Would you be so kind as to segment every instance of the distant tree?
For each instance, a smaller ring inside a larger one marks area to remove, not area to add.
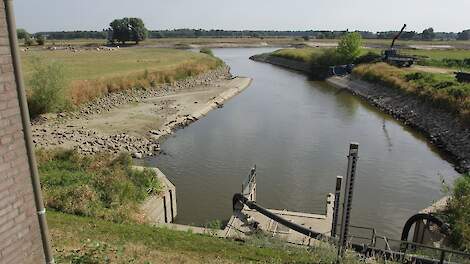
[[[110,27],[112,31],[112,41],[118,41],[124,44],[125,42],[130,40],[129,20],[128,18],[125,18],[121,19],[116,19],[110,23]]]
[[[346,33],[341,39],[336,50],[339,55],[347,61],[352,61],[360,55],[362,43],[362,38],[360,34],[356,32],[352,32],[354,33]]]
[[[25,39],[31,35],[24,29],[18,28],[17,31],[17,38],[20,39]]]
[[[118,41],[124,44],[127,41],[135,41],[137,45],[141,41],[145,40],[148,35],[148,31],[145,27],[143,21],[139,18],[124,18],[122,19],[116,19],[110,23],[110,29],[112,30],[112,34],[111,41]]]
[[[148,31],[142,19],[138,18],[129,18],[129,24],[130,36],[130,40],[137,42],[135,43],[137,44],[141,41],[145,40],[148,36]]]
[[[432,27],[424,30],[423,31],[421,35],[421,38],[424,40],[433,40],[435,37],[434,29]]]
[[[45,45],[45,39],[44,35],[40,34],[35,37],[37,44],[41,46]]]
[[[305,39],[303,40],[306,41],[310,40],[310,36],[306,35],[305,35],[301,38]]]
[[[463,32],[458,33],[457,38],[459,40],[470,40],[470,29],[466,30],[461,31]]]
[[[400,39],[409,40],[414,39],[416,37],[417,33],[414,31],[404,31],[400,37]]]
[[[30,36],[28,34],[24,40],[25,47],[26,46],[31,46],[35,44],[35,40]]]

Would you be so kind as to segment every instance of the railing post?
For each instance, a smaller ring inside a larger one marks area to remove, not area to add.
[[[332,223],[331,232],[331,237],[334,238],[336,237],[338,220],[339,211],[340,199],[341,189],[343,176],[337,176],[336,179],[335,196],[334,207]]]
[[[445,253],[447,253],[443,250],[442,252],[441,250],[441,255],[439,264],[443,264],[445,259]]]
[[[349,149],[348,162],[346,180],[345,187],[345,191],[342,216],[342,221],[341,225],[340,238],[338,245],[338,256],[343,257],[346,249],[348,235],[349,229],[350,217],[353,195],[354,185],[358,155],[359,144],[351,141]]]

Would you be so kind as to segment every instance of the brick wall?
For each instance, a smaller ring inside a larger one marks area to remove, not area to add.
[[[19,104],[18,100],[10,50],[5,13],[4,2],[0,0],[0,127],[0,263],[44,263],[44,258],[35,206],[26,150],[23,135]]]

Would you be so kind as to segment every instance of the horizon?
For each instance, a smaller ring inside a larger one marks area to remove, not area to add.
[[[314,30],[341,31],[345,30],[377,32],[386,31],[398,31],[405,22],[408,26],[407,31],[421,32],[425,29],[431,27],[437,32],[452,32],[457,33],[470,28],[470,19],[466,13],[470,8],[470,2],[465,0],[455,0],[451,6],[447,5],[439,0],[417,0],[409,3],[405,0],[396,0],[394,5],[387,7],[386,14],[394,14],[389,17],[383,16],[384,10],[383,3],[372,0],[361,0],[351,3],[346,0],[337,0],[334,5],[326,0],[319,0],[314,3],[307,0],[298,0],[288,6],[285,2],[278,0],[269,1],[263,0],[252,3],[247,0],[239,0],[236,4],[228,3],[222,6],[216,0],[203,0],[196,3],[183,0],[173,1],[164,1],[157,3],[150,0],[142,0],[136,3],[108,0],[93,1],[89,0],[72,3],[55,0],[36,1],[32,3],[26,0],[14,0],[18,28],[23,28],[30,32],[59,31],[100,31],[107,28],[112,19],[126,17],[137,17],[142,18],[148,29],[155,30],[191,29],[249,31],[303,31]],[[253,10],[263,10],[263,12],[253,12]],[[286,8],[290,8],[290,12],[285,12]],[[418,11],[423,15],[417,16]],[[85,19],[84,13],[89,14]]]

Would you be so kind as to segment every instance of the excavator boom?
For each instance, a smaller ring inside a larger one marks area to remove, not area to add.
[[[390,49],[394,49],[393,48],[395,44],[395,41],[400,37],[407,25],[405,23],[399,33],[395,36],[390,47]]]

